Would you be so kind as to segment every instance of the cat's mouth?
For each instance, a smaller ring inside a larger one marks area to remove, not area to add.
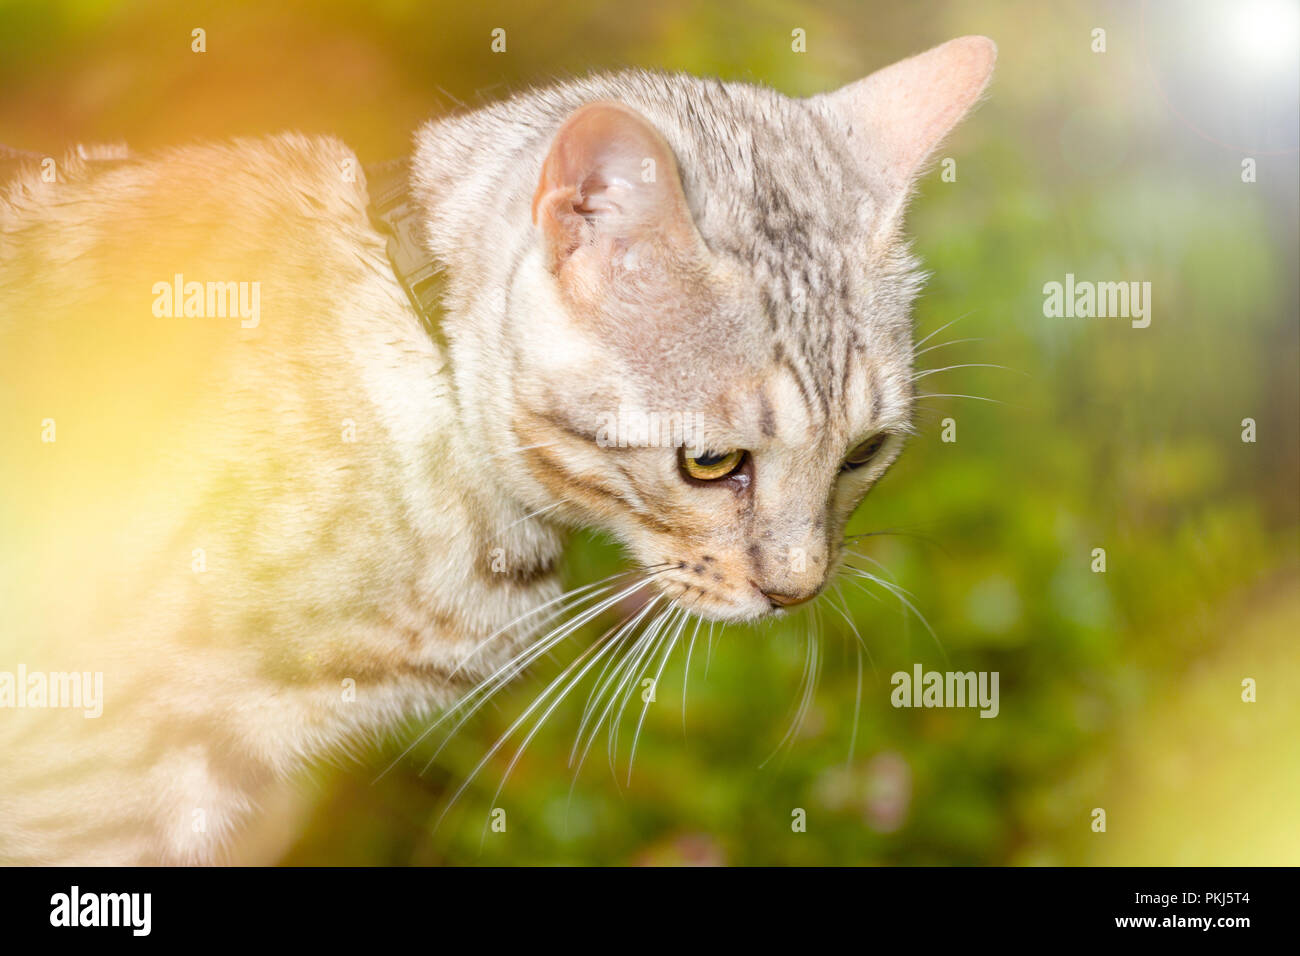
[[[752,579],[741,577],[742,584],[731,584],[724,573],[708,570],[708,565],[680,562],[655,581],[657,589],[674,604],[691,614],[711,621],[739,623],[784,614],[795,602],[784,604],[772,600]]]

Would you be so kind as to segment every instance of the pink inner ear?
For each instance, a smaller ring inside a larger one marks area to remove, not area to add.
[[[672,238],[692,229],[673,153],[658,131],[636,111],[615,102],[596,102],[576,110],[559,129],[544,162],[532,206],[532,219],[544,231],[554,271],[583,243],[594,243],[607,250],[618,240],[633,241],[655,235]]]

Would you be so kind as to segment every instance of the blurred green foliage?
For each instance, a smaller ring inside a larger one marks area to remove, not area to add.
[[[546,664],[467,725],[422,773],[442,737],[426,739],[375,784],[371,780],[419,734],[418,724],[354,762],[316,772],[311,825],[287,858],[294,863],[643,863],[822,864],[1226,862],[1234,845],[1247,862],[1299,862],[1295,686],[1297,556],[1297,217],[1295,152],[1259,156],[1259,182],[1241,182],[1241,153],[1195,132],[1166,109],[1157,88],[1180,82],[1168,50],[1155,68],[1145,46],[1159,40],[1160,5],[1139,25],[1137,5],[920,2],[564,4],[312,3],[175,5],[0,1],[0,142],[52,151],[71,141],[125,138],[138,147],[292,127],[337,132],[370,161],[402,152],[413,128],[429,116],[571,73],[640,64],[767,83],[795,96],[830,88],[952,36],[979,31],[997,39],[1002,56],[989,100],[943,149],[958,162],[955,183],[931,173],[920,185],[910,226],[932,278],[916,309],[918,336],[934,333],[920,367],[994,362],[1005,369],[959,368],[922,378],[923,391],[980,397],[924,399],[918,438],[853,519],[862,549],[907,589],[939,639],[884,591],[843,585],[842,597],[869,651],[856,726],[857,642],[832,607],[822,602],[824,673],[801,730],[768,762],[789,724],[805,661],[806,610],[774,626],[731,630],[695,647],[683,730],[684,653],[674,654],[647,714],[629,786],[625,762],[641,699],[633,697],[613,775],[601,737],[576,784],[566,764],[586,691],[553,712],[497,798],[494,793],[520,735],[490,760],[438,827],[444,802],[556,671]],[[971,711],[891,708],[889,674],[918,662],[929,668],[1000,672],[1001,715],[988,721]],[[1141,331],[1118,319],[1045,319],[1041,286],[1070,272],[1081,278],[1151,281],[1154,321]],[[580,535],[567,571],[571,587],[605,576],[622,560],[611,543]],[[1231,757],[1234,774],[1261,775],[1209,813],[1197,805]],[[1089,832],[1091,810],[1130,806],[1104,836]],[[1174,842],[1123,820],[1179,820]],[[1241,678],[1260,679],[1260,702],[1242,716]],[[1106,55],[1089,50],[1089,31],[1100,23],[1111,37]],[[190,27],[208,29],[208,54],[189,53]],[[483,830],[492,806],[507,811],[506,833]],[[489,30],[508,29],[508,53],[489,53]],[[808,30],[808,53],[790,52],[792,28]],[[1168,718],[1194,704],[1203,729]],[[1242,443],[1241,420],[1257,420],[1258,442]],[[1095,547],[1107,549],[1106,574],[1089,570]],[[939,440],[943,418],[956,420],[957,442]],[[807,832],[791,830],[796,807],[807,811]],[[1163,758],[1181,762],[1183,777],[1167,777]],[[1210,732],[1245,722],[1235,737]]]

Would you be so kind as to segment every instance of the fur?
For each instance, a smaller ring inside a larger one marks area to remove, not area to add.
[[[102,165],[72,152],[49,183],[29,158],[0,193],[0,370],[3,434],[0,667],[103,673],[104,715],[48,708],[0,710],[0,859],[13,863],[203,863],[217,861],[276,786],[306,765],[452,702],[468,683],[499,672],[532,634],[518,619],[557,597],[565,528],[592,525],[616,535],[668,600],[698,616],[740,622],[779,612],[771,595],[813,597],[833,570],[846,518],[899,452],[912,412],[909,306],[920,282],[897,221],[920,162],[984,88],[992,44],[967,39],[926,54],[924,91],[871,87],[872,116],[897,113],[889,161],[863,159],[862,89],[800,102],[758,87],[641,71],[577,80],[428,124],[417,133],[412,175],[430,252],[444,268],[444,348],[424,331],[391,273],[354,154],[334,138],[293,135],[188,146]],[[699,415],[709,450],[746,449],[747,469],[710,488],[682,480],[679,447],[608,448],[592,439],[603,416],[621,407]],[[259,282],[260,320],[248,328],[232,317],[159,317],[150,311],[158,282]],[[666,174],[651,193],[605,169],[612,146],[567,123],[584,105],[615,104],[606,121],[638,136]],[[888,439],[868,465],[846,473],[844,455],[872,434]],[[577,161],[595,163],[589,177],[562,183]],[[541,191],[548,156],[557,180]]]

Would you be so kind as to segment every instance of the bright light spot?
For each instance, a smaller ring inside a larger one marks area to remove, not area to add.
[[[1229,6],[1229,41],[1239,56],[1256,67],[1268,69],[1295,62],[1300,55],[1300,0],[1244,0]]]

